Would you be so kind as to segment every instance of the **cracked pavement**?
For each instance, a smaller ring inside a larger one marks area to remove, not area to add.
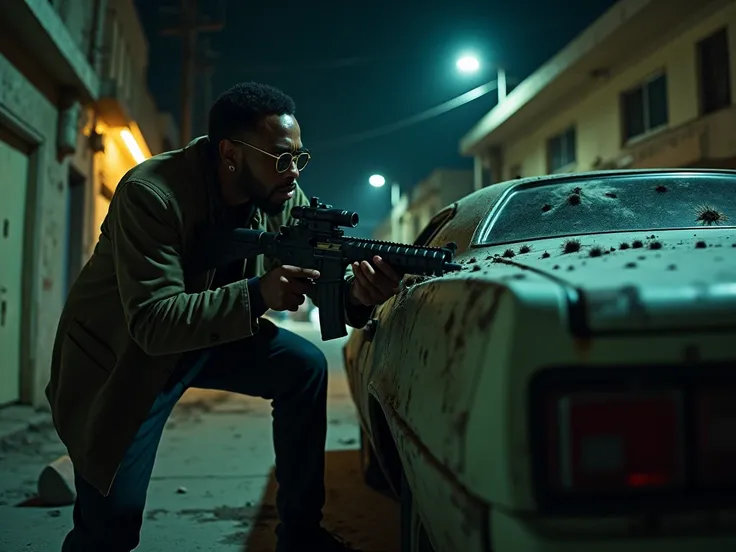
[[[190,390],[182,399],[169,420],[160,447],[150,487],[140,545],[136,550],[141,552],[194,551],[229,552],[268,552],[276,547],[273,532],[276,522],[270,403],[264,400],[214,391]],[[327,451],[327,500],[324,525],[364,552],[391,552],[399,548],[398,503],[367,488],[363,483],[359,470],[358,423],[342,365],[342,339],[323,343],[317,331],[307,324],[290,323],[288,329],[295,329],[325,350],[330,366]],[[50,508],[33,505],[38,476],[44,465],[66,453],[51,426],[39,425],[5,443],[0,447],[0,552],[56,552],[71,523],[71,507]]]

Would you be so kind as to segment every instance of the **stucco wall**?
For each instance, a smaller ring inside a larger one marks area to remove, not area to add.
[[[508,180],[510,168],[519,165],[523,176],[533,176],[547,174],[546,144],[548,139],[575,123],[577,135],[577,171],[592,170],[594,161],[599,157],[606,161],[623,154],[620,102],[621,93],[635,86],[659,69],[666,69],[670,129],[698,118],[699,95],[697,85],[696,43],[724,26],[728,25],[731,68],[732,94],[736,94],[736,3],[731,3],[728,7],[697,23],[660,49],[616,69],[610,80],[604,82],[591,94],[581,97],[570,97],[567,104],[549,113],[549,119],[543,120],[537,119],[535,127],[522,134],[524,138],[505,144],[503,159],[503,178]]]
[[[62,238],[65,226],[67,182],[69,159],[59,162],[56,157],[56,132],[58,112],[54,104],[23,76],[6,57],[0,54],[0,106],[3,111],[11,113],[24,128],[41,139],[31,163],[32,172],[30,181],[27,221],[30,217],[33,224],[27,224],[26,228],[33,228],[35,247],[26,249],[24,266],[36,271],[25,270],[24,280],[30,284],[30,312],[26,313],[29,348],[24,351],[25,367],[23,396],[35,406],[45,407],[46,403],[43,391],[48,379],[51,354],[55,332],[63,301],[60,285],[62,278]]]

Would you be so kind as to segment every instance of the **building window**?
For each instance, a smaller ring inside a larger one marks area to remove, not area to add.
[[[699,69],[700,106],[701,114],[705,115],[727,107],[731,104],[730,61],[727,29],[723,28],[697,44],[697,52]]]
[[[576,162],[576,134],[575,127],[571,127],[560,134],[549,139],[548,144],[548,165],[550,173],[555,173],[568,168]]]
[[[622,100],[624,125],[624,135],[626,141],[665,126],[668,122],[667,81],[666,74],[661,74],[653,79],[623,94]]]

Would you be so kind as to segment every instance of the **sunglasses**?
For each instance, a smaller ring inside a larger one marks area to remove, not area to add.
[[[279,155],[275,155],[241,140],[230,139],[231,142],[238,143],[247,146],[276,160],[276,171],[279,173],[283,173],[290,169],[290,168],[294,162],[298,171],[302,171],[307,165],[311,157],[310,153],[307,151],[302,151],[294,154],[290,152],[285,152]]]

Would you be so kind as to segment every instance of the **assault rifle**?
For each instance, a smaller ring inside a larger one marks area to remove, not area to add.
[[[316,281],[316,300],[318,304],[322,340],[327,341],[347,335],[345,327],[345,269],[354,262],[371,261],[374,256],[380,256],[401,276],[408,274],[430,276],[440,276],[447,272],[461,269],[461,265],[452,262],[457,244],[451,243],[442,248],[414,246],[383,241],[346,237],[341,227],[357,227],[359,220],[358,213],[333,208],[319,202],[318,197],[313,197],[309,206],[292,207],[291,215],[297,222],[292,226],[284,226],[277,232],[238,228],[209,233],[194,258],[195,271],[202,271],[225,266],[234,261],[262,255],[278,260],[282,265],[290,265],[320,271],[320,276]]]

